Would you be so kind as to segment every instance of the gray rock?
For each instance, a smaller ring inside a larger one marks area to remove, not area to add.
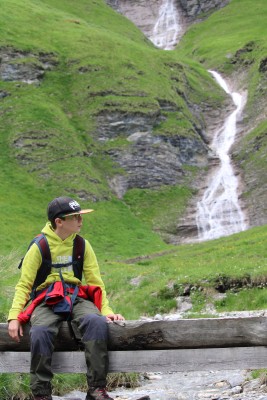
[[[19,81],[30,84],[35,83],[39,83],[40,80],[43,79],[45,72],[55,68],[58,62],[55,55],[51,53],[41,53],[35,54],[28,51],[23,51],[17,50],[11,47],[2,47],[0,50],[0,79],[4,81]]]
[[[231,388],[233,388],[237,386],[241,386],[243,382],[243,381],[242,377],[238,376],[233,376],[228,379],[228,382]]]

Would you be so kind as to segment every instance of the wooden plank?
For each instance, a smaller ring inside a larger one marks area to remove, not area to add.
[[[195,348],[253,346],[267,346],[267,317],[248,317],[246,318],[216,318],[194,319],[182,319],[175,321],[127,321],[122,325],[113,323],[109,325],[109,350],[115,350],[169,349],[174,348],[178,349]],[[0,324],[0,351],[29,351],[29,327],[26,327],[25,332],[20,344],[13,341],[9,337],[6,324]],[[70,332],[67,323],[63,323],[56,344],[56,350],[60,351],[69,350],[78,350],[79,346]]]
[[[267,348],[262,346],[256,347],[218,348],[168,350],[126,351],[113,351],[109,352],[110,363],[109,372],[151,372],[159,371],[163,372],[172,371],[180,372],[191,371],[214,370],[256,369],[267,368]],[[86,369],[85,361],[83,352],[55,352],[53,358],[53,369],[54,373],[85,373]],[[23,372],[29,372],[30,356],[30,352],[0,352],[0,373]]]

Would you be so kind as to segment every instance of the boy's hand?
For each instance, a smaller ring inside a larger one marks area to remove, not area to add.
[[[8,324],[8,331],[11,338],[17,342],[20,342],[20,337],[24,336],[23,335],[23,328],[19,320],[10,320]]]
[[[106,316],[107,322],[119,321],[123,321],[126,319],[120,314],[109,314]]]

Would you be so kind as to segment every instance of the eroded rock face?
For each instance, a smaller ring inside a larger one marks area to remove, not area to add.
[[[174,185],[180,183],[185,173],[183,166],[185,156],[187,159],[188,164],[194,165],[197,161],[197,152],[202,157],[203,163],[205,163],[207,150],[199,141],[186,138],[182,138],[177,135],[175,139],[172,143],[168,138],[157,136],[153,136],[148,133],[143,133],[139,135],[135,134],[135,139],[131,135],[127,140],[133,140],[132,146],[124,151],[114,149],[107,152],[127,173],[126,175],[117,175],[109,181],[111,187],[118,197],[122,197],[127,190],[133,188],[148,188],[159,187],[163,185]],[[190,148],[192,152],[187,152],[185,148]],[[183,141],[183,146],[178,142]]]
[[[121,111],[111,112],[102,111],[97,117],[97,139],[101,141],[105,141],[110,140],[116,138],[120,136],[128,137],[130,135],[140,131],[147,132],[152,132],[154,126],[155,126],[159,123],[161,119],[160,110],[152,111],[148,113],[129,113]]]
[[[3,81],[20,81],[26,83],[39,83],[42,78],[47,70],[51,70],[55,68],[58,63],[54,54],[50,53],[44,53],[34,54],[30,52],[26,51],[17,50],[11,47],[0,47],[0,79]]]
[[[132,188],[155,188],[164,185],[175,185],[180,183],[184,180],[186,173],[184,165],[190,166],[203,167],[207,167],[209,149],[207,145],[198,134],[185,137],[178,133],[170,136],[153,134],[153,129],[161,119],[160,109],[158,112],[146,114],[114,113],[102,113],[98,118],[98,127],[96,133],[97,140],[101,142],[106,142],[111,141],[119,137],[123,137],[127,139],[129,145],[122,148],[117,147],[107,150],[106,153],[124,172],[114,176],[109,180],[109,184],[114,193],[121,199],[126,191]]]
[[[198,17],[201,13],[205,13],[215,9],[217,9],[225,6],[231,0],[179,0],[176,2],[180,3],[181,6],[184,11],[188,17],[194,19]]]

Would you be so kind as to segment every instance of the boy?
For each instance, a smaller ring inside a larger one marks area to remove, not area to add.
[[[41,231],[49,246],[51,262],[48,266],[44,264],[40,248],[36,242],[31,245],[23,260],[20,279],[16,287],[13,303],[8,316],[8,328],[10,337],[18,342],[23,334],[22,322],[25,322],[23,309],[29,299],[36,280],[36,276],[39,276],[38,286],[36,290],[36,308],[31,310],[30,322],[31,326],[30,332],[31,352],[30,384],[34,400],[52,400],[52,391],[51,382],[53,375],[51,368],[51,362],[55,339],[58,333],[61,322],[67,318],[71,318],[72,322],[81,334],[84,346],[87,371],[88,390],[86,400],[101,400],[112,399],[106,392],[106,378],[108,370],[108,362],[107,339],[108,332],[107,323],[118,320],[125,320],[121,314],[114,314],[108,303],[104,284],[101,278],[98,264],[92,248],[87,240],[84,241],[84,260],[81,268],[87,286],[82,286],[81,275],[77,267],[77,262],[73,260],[74,241],[82,226],[82,215],[94,211],[89,209],[82,210],[79,204],[73,199],[69,197],[57,197],[49,203],[47,211],[49,221]],[[85,298],[83,288],[88,289],[88,286],[100,288],[100,311],[93,302]],[[55,303],[58,293],[67,293],[61,302]],[[42,270],[43,281],[40,283],[40,274],[38,270]]]

